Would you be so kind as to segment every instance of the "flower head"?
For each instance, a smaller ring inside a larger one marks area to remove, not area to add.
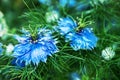
[[[115,53],[113,49],[111,48],[113,47],[108,47],[103,50],[102,51],[102,57],[106,60],[111,60],[115,55]]]
[[[56,42],[51,35],[51,32],[49,30],[45,29],[39,29],[38,32],[37,37],[33,36],[27,36],[19,37],[21,36],[16,36],[17,40],[21,43],[15,46],[13,56],[17,58],[16,60],[20,61],[22,63],[24,60],[25,64],[26,65],[31,63],[31,61],[34,65],[38,65],[38,64],[40,61],[45,62],[46,62],[47,58],[47,56],[50,56],[55,53],[58,52],[58,49],[56,45]]]
[[[65,40],[66,42],[70,42],[70,46],[76,51],[80,49],[89,49],[89,50],[93,49],[96,45],[98,39],[97,38],[92,31],[92,29],[90,28],[79,28],[79,27],[76,23],[76,22],[69,18],[64,18],[62,19],[58,22],[57,31],[61,33],[61,35],[64,35],[65,36]]]

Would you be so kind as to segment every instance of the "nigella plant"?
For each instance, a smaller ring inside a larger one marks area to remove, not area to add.
[[[13,55],[16,59],[13,61],[17,64],[18,62],[19,66],[21,62],[21,64],[25,63],[25,65],[31,64],[31,63],[35,65],[37,65],[41,62],[46,62],[47,58],[47,56],[53,56],[51,55],[57,52],[58,52],[58,47],[57,49],[56,42],[57,42],[54,38],[53,40],[52,34],[53,33],[49,30],[45,28],[40,28],[42,29],[38,29],[38,31],[36,35],[30,35],[30,33],[28,32],[24,32],[27,34],[21,37],[17,35],[15,37],[18,41],[20,43],[15,46]]]
[[[98,39],[97,38],[92,31],[92,28],[86,28],[88,27],[83,28],[83,25],[82,23],[80,24],[80,21],[77,25],[76,21],[72,20],[71,18],[67,17],[68,18],[64,18],[58,21],[58,26],[56,28],[57,32],[58,32],[64,36],[65,36],[65,40],[66,42],[70,42],[70,46],[76,51],[80,49],[86,49],[90,50],[94,48],[95,46],[96,48],[96,44]],[[81,25],[82,25],[82,27],[81,29],[79,25]]]

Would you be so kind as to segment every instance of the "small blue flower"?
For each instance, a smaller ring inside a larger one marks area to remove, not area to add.
[[[63,7],[67,6],[66,5],[70,7],[74,7],[76,5],[77,1],[75,0],[59,0],[60,5]]]
[[[25,65],[27,65],[31,63],[31,61],[34,65],[38,65],[38,64],[40,61],[45,62],[46,62],[47,58],[47,56],[50,56],[55,53],[58,52],[58,49],[56,45],[56,42],[51,35],[52,34],[49,30],[45,29],[39,29],[39,31],[37,35],[38,36],[34,38],[33,36],[26,36],[22,37],[16,36],[15,35],[16,39],[21,43],[15,46],[13,56],[17,58],[16,62],[19,61],[19,62],[17,63],[22,62],[20,63],[25,62]]]
[[[61,35],[64,35],[73,30],[77,27],[77,26],[76,22],[71,19],[72,18],[66,17],[68,18],[62,18],[58,21],[58,25],[59,26],[55,27],[57,32],[60,32]]]
[[[80,49],[89,49],[89,50],[93,49],[96,45],[98,39],[97,38],[92,31],[91,28],[85,28],[83,29],[78,32],[72,32],[68,33],[65,37],[67,42],[69,41],[72,48],[76,51]]]
[[[89,49],[89,50],[93,49],[96,45],[98,39],[97,38],[92,31],[91,28],[80,28],[79,30],[79,27],[75,21],[67,17],[68,18],[64,18],[59,21],[58,22],[58,26],[56,28],[57,32],[61,33],[60,34],[65,36],[65,40],[66,42],[70,42],[70,46],[76,51],[80,49]]]
[[[0,55],[3,51],[2,46],[2,43],[0,43]]]

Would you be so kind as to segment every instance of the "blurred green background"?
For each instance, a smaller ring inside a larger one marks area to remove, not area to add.
[[[35,7],[33,6],[37,6],[41,4],[38,3],[38,0],[0,0],[0,10],[4,15],[5,21],[6,19],[7,25],[10,27],[8,28],[17,27],[21,26],[21,19],[19,18],[24,12],[28,11],[28,6],[27,8],[26,3],[31,9]]]

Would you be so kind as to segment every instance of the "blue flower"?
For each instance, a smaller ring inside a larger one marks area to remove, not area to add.
[[[77,27],[77,26],[76,22],[71,19],[72,18],[66,17],[68,18],[61,18],[58,22],[58,26],[55,27],[55,28],[58,33],[59,31],[61,35],[64,35],[73,30]]]
[[[58,22],[58,26],[56,28],[57,32],[61,33],[60,34],[65,36],[65,40],[66,42],[70,42],[70,46],[76,51],[80,49],[89,49],[89,50],[93,49],[96,45],[98,39],[97,38],[92,31],[91,28],[80,28],[79,30],[79,27],[75,21],[67,17],[68,18],[64,18],[59,21]]]
[[[80,49],[86,49],[90,50],[94,48],[96,45],[98,39],[97,38],[92,31],[91,28],[85,28],[83,29],[78,32],[72,32],[68,33],[65,37],[66,38],[66,42],[70,41],[68,42],[70,42],[70,46],[76,51]]]
[[[55,53],[58,52],[58,49],[56,45],[56,42],[51,35],[52,34],[49,30],[45,29],[39,29],[39,31],[37,35],[37,37],[35,37],[28,35],[30,36],[26,36],[20,37],[21,36],[16,36],[15,35],[16,39],[21,43],[15,46],[13,56],[17,58],[16,62],[17,61],[20,61],[17,63],[22,62],[20,63],[25,62],[25,65],[27,65],[31,63],[31,62],[35,65],[39,65],[37,64],[41,61],[42,62],[46,62],[47,58],[47,56],[50,56]]]
[[[2,46],[2,43],[0,43],[0,55],[3,51]]]

